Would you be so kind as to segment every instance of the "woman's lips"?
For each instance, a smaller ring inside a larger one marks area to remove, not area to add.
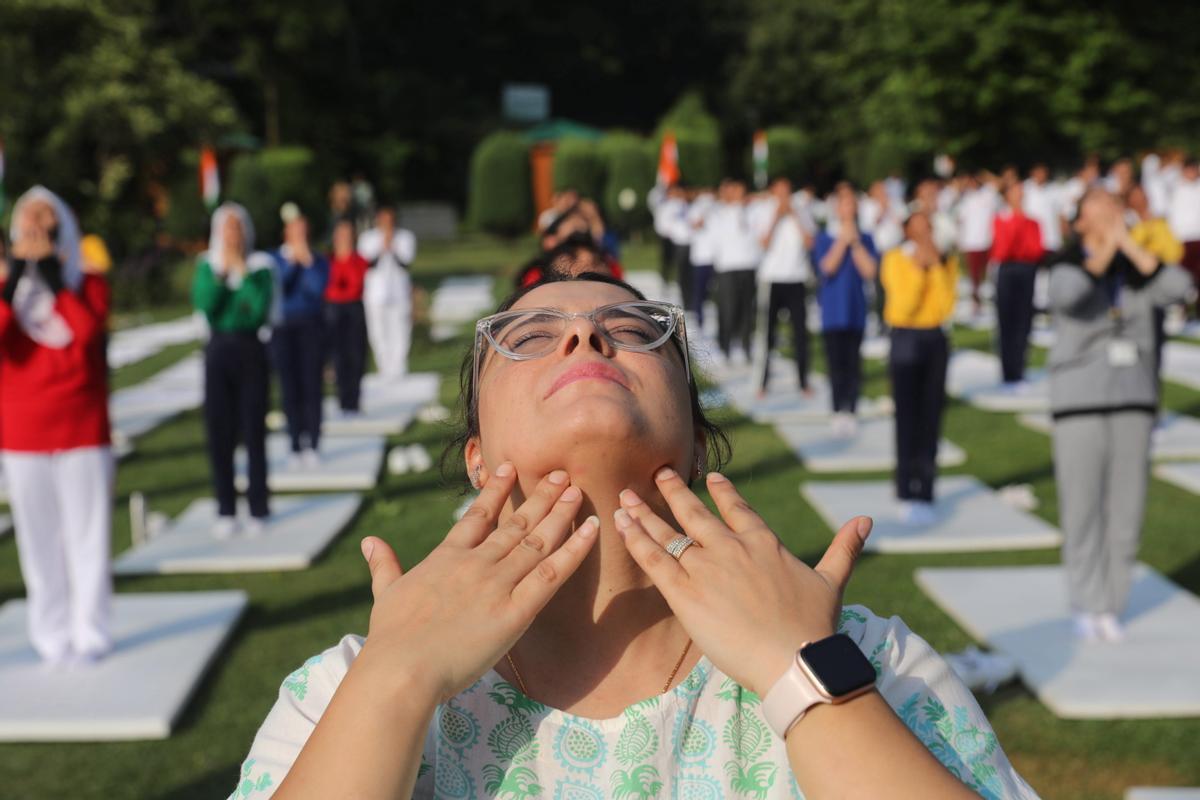
[[[544,397],[549,397],[565,386],[578,380],[593,379],[607,380],[618,384],[627,389],[628,385],[624,375],[617,368],[602,362],[589,361],[579,364],[568,369],[557,377]]]

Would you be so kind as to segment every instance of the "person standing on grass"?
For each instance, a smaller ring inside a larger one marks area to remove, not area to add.
[[[775,345],[780,312],[787,311],[792,333],[793,358],[796,364],[800,390],[807,398],[813,394],[809,384],[809,339],[807,327],[807,284],[813,276],[807,252],[812,242],[812,231],[804,227],[792,203],[790,180],[778,177],[770,186],[770,198],[759,206],[761,238],[764,254],[758,273],[759,286],[765,291],[765,351],[762,355],[759,394],[765,396],[770,376],[770,354]]]
[[[93,662],[110,652],[110,553],[114,466],[110,442],[107,368],[103,349],[110,305],[110,290],[103,277],[83,272],[79,228],[74,214],[56,194],[38,185],[21,196],[13,207],[11,234],[12,246],[0,292],[0,454],[13,518],[20,566],[27,593],[28,635],[35,652],[48,663]]]
[[[329,264],[325,257],[312,251],[308,239],[308,221],[295,203],[286,203],[281,210],[284,226],[284,244],[274,253],[279,317],[273,329],[271,342],[275,365],[279,376],[283,408],[286,418],[293,460],[309,468],[318,466],[322,417],[324,344],[323,299],[329,279]]]
[[[1200,165],[1195,158],[1189,157],[1185,162],[1178,181],[1171,195],[1167,220],[1172,232],[1178,240],[1183,243],[1184,253],[1181,264],[1190,274],[1195,285],[1200,289]]]
[[[204,418],[213,486],[219,508],[214,533],[218,538],[227,538],[238,531],[234,468],[234,451],[240,437],[247,454],[249,520],[245,531],[253,536],[261,533],[269,513],[265,443],[269,390],[269,360],[259,332],[267,324],[272,306],[274,260],[269,254],[254,251],[254,227],[245,207],[228,201],[217,208],[212,217],[209,249],[199,256],[192,287],[193,306],[206,316],[211,333],[205,352]]]
[[[996,271],[996,304],[998,343],[1004,388],[1010,392],[1024,391],[1027,386],[1024,381],[1029,338],[1034,317],[1034,295],[1037,264],[1045,253],[1039,223],[1024,213],[1024,186],[1018,180],[1006,185],[1004,193],[1006,208],[995,217],[990,261],[999,265]]]
[[[1023,209],[1026,215],[1038,223],[1041,235],[1043,251],[1052,252],[1061,249],[1063,227],[1062,202],[1057,188],[1049,182],[1049,173],[1045,164],[1038,163],[1034,165],[1023,185]]]
[[[698,335],[704,331],[705,304],[708,300],[713,273],[716,245],[714,235],[713,216],[718,207],[717,199],[711,187],[705,187],[698,190],[689,208],[687,223],[693,230],[689,257],[692,263],[691,297],[686,299],[685,305],[695,316],[695,329]]]
[[[956,257],[942,255],[933,238],[932,224],[926,212],[913,213],[905,223],[906,242],[884,255],[880,271],[885,294],[884,318],[890,329],[889,373],[895,407],[896,466],[895,481],[902,521],[914,525],[927,525],[933,521],[934,485],[937,473],[937,455],[945,397],[945,384],[950,347],[945,328],[953,317],[959,269]]]
[[[1130,236],[1135,243],[1148,251],[1163,264],[1180,265],[1184,254],[1183,245],[1175,238],[1166,220],[1153,214],[1149,197],[1149,191],[1140,185],[1133,185],[1126,198],[1126,205],[1136,221],[1130,228]],[[1154,311],[1156,375],[1161,375],[1162,352],[1166,339],[1165,325],[1166,319],[1166,306],[1156,306]]]
[[[362,299],[364,280],[369,266],[367,262],[355,249],[355,236],[353,220],[344,216],[336,222],[332,234],[332,258],[330,264],[329,277],[324,294],[326,351],[332,358],[335,370],[339,408],[343,415],[352,416],[360,413],[361,383],[365,368],[367,352],[367,330]]]
[[[1153,309],[1184,300],[1191,289],[1187,274],[1178,267],[1163,264],[1152,252],[1136,243],[1128,231],[1119,201],[1101,188],[1092,188],[1081,199],[1075,229],[1079,237],[1064,248],[1050,271],[1049,300],[1057,335],[1048,358],[1055,474],[1064,542],[1062,553],[1076,633],[1082,640],[1120,641],[1122,634],[1121,616],[1127,603],[1142,525],[1149,477],[1151,435],[1158,407]]]
[[[816,236],[811,259],[819,271],[818,299],[822,317],[822,333],[832,396],[833,430],[837,436],[853,436],[857,431],[856,411],[861,388],[861,348],[867,317],[867,287],[875,281],[878,267],[878,254],[871,236],[857,229],[858,208],[855,191],[849,183],[840,183],[835,193],[836,236],[824,231]]]
[[[375,217],[376,227],[363,233],[358,242],[358,251],[367,261],[370,268],[365,278],[363,299],[369,340],[378,371],[385,381],[397,381],[406,376],[412,329],[412,291],[409,268],[416,255],[416,237],[408,229],[397,229],[394,208],[382,205]]]
[[[717,281],[718,331],[719,348],[728,364],[750,364],[756,301],[755,274],[762,256],[761,244],[754,231],[745,182],[734,179],[723,183],[723,197],[713,219],[715,248],[714,268]],[[740,343],[740,358],[734,359],[734,342]]]
[[[957,206],[958,227],[957,247],[964,257],[971,282],[971,293],[975,314],[979,314],[982,308],[980,288],[986,280],[989,255],[993,239],[993,222],[1000,204],[1000,198],[989,180],[982,174],[968,174],[963,178],[965,187]]]

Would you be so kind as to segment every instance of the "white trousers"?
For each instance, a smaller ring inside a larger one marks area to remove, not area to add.
[[[44,659],[59,660],[71,654],[99,656],[111,648],[109,625],[111,591],[110,552],[114,463],[109,446],[80,448],[49,453],[6,451],[0,453],[10,498],[21,570],[27,593],[29,637],[34,648]]]
[[[398,303],[379,304],[373,303],[364,304],[368,336],[377,369],[385,379],[398,379],[407,375],[407,361],[410,348],[412,327],[410,304],[406,301]]]

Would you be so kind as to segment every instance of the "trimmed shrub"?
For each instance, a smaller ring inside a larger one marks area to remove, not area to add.
[[[804,132],[798,128],[787,126],[776,126],[766,130],[768,148],[767,169],[770,178],[786,177],[794,182],[799,181],[804,175],[807,164],[808,140]]]
[[[209,228],[209,215],[200,193],[198,166],[199,156],[197,151],[189,150],[181,155],[176,177],[169,185],[169,205],[164,221],[164,227],[171,237],[177,240],[187,241],[207,239]]]
[[[226,197],[245,206],[253,219],[256,230],[255,248],[264,250],[276,247],[281,242],[282,224],[279,214],[280,207],[287,201],[296,202],[310,220],[310,235],[318,235],[325,225],[324,182],[318,177],[313,151],[302,147],[278,147],[240,155],[231,165]]]
[[[553,186],[556,191],[570,188],[577,190],[583,197],[599,198],[604,185],[605,164],[597,144],[586,139],[567,137],[558,141],[554,153]]]
[[[488,135],[476,148],[471,160],[468,206],[468,218],[472,226],[480,230],[503,235],[515,235],[529,230],[533,216],[530,179],[529,144],[517,133],[502,131]]]
[[[606,135],[599,148],[606,165],[606,176],[603,198],[604,213],[609,224],[622,233],[627,233],[647,227],[650,223],[651,217],[647,204],[647,195],[655,181],[656,162],[655,155],[646,140],[633,134],[619,132]],[[634,201],[631,208],[622,208],[622,194]]]
[[[715,186],[722,176],[719,122],[706,108],[701,94],[696,91],[689,91],[682,95],[663,117],[656,128],[655,143],[655,167],[664,136],[668,131],[676,135],[681,181],[691,186]]]

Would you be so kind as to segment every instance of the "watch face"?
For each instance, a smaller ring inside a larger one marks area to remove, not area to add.
[[[802,649],[800,654],[809,669],[823,685],[829,694],[835,698],[849,694],[875,683],[876,675],[874,668],[855,643],[847,635],[839,634],[813,643]]]

